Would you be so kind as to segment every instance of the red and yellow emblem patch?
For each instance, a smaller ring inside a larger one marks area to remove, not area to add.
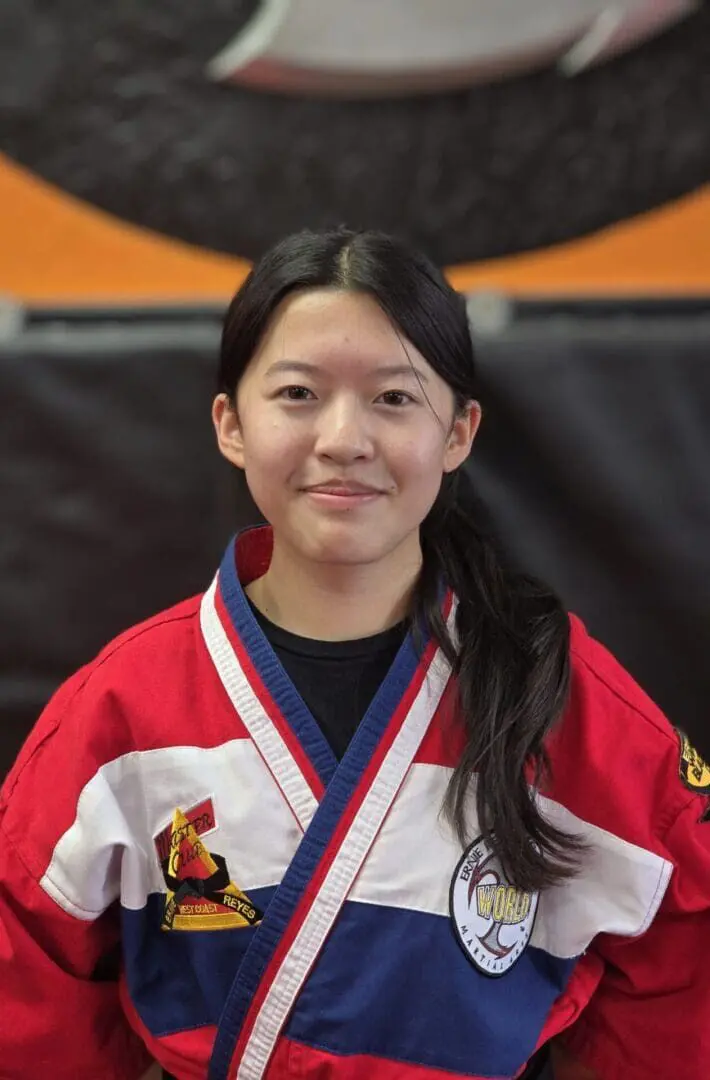
[[[686,787],[699,794],[710,794],[710,767],[691,745],[687,737],[682,731],[678,732],[681,742],[680,777]]]
[[[161,926],[165,930],[209,930],[228,929],[255,925],[261,921],[262,915],[246,895],[232,881],[224,857],[208,851],[199,835],[216,827],[210,801],[185,814],[179,808],[175,810],[171,825],[156,837],[156,845],[161,861],[161,867],[168,891]]]

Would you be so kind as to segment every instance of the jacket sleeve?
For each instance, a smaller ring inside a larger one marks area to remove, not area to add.
[[[573,1058],[600,1080],[667,1080],[676,1076],[688,1080],[706,1080],[710,1074],[710,800],[691,795],[662,840],[674,869],[666,894],[649,929],[637,939],[601,935],[592,946],[605,962],[604,974],[596,992],[573,1028],[561,1040]]]
[[[74,680],[60,691],[44,712],[0,792],[0,1076],[5,1080],[21,1080],[44,1075],[60,1080],[140,1080],[151,1060],[139,1038],[130,1029],[120,1005],[117,977],[119,938],[116,904],[107,904],[104,910],[82,911],[53,885],[47,872],[55,846],[74,818],[84,776],[96,768],[90,749],[91,711]]]

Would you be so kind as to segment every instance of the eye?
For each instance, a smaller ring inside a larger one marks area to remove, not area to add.
[[[277,396],[288,401],[300,401],[309,400],[308,395],[313,396],[311,391],[306,387],[298,385],[291,385],[280,390]]]
[[[400,407],[415,402],[415,399],[409,394],[403,391],[392,390],[384,392],[381,396],[385,404],[389,406]]]

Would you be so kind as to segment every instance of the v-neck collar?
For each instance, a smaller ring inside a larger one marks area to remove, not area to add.
[[[210,1080],[222,1080],[238,1066],[238,1075],[262,1075],[291,1008],[337,917],[398,793],[439,706],[451,669],[433,640],[423,630],[416,643],[409,632],[339,764],[322,733],[288,677],[254,617],[243,589],[253,578],[238,541],[230,545],[214,582],[203,599],[200,618],[205,642],[230,699],[304,833],[238,969],[221,1016],[209,1069]],[[450,629],[455,621],[454,597],[446,592],[442,607]],[[264,565],[257,538],[250,536],[249,545]]]
[[[228,637],[241,643],[253,666],[257,683],[251,687],[259,697],[269,698],[293,736],[319,782],[315,795],[318,800],[332,780],[339,766],[350,768],[357,762],[364,765],[414,676],[428,641],[424,639],[417,651],[410,633],[406,634],[389,671],[366,712],[340,764],[320,727],[286,672],[256,618],[244,590],[249,583],[267,571],[273,548],[273,535],[270,526],[258,526],[240,532],[228,546],[219,569],[215,601]]]

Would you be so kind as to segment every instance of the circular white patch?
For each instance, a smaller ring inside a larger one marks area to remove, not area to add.
[[[456,936],[467,956],[480,971],[492,977],[498,977],[510,970],[520,957],[528,944],[533,928],[539,897],[539,892],[526,892],[510,884],[506,879],[499,860],[486,842],[480,837],[466,849],[455,871],[450,887],[450,915]]]

